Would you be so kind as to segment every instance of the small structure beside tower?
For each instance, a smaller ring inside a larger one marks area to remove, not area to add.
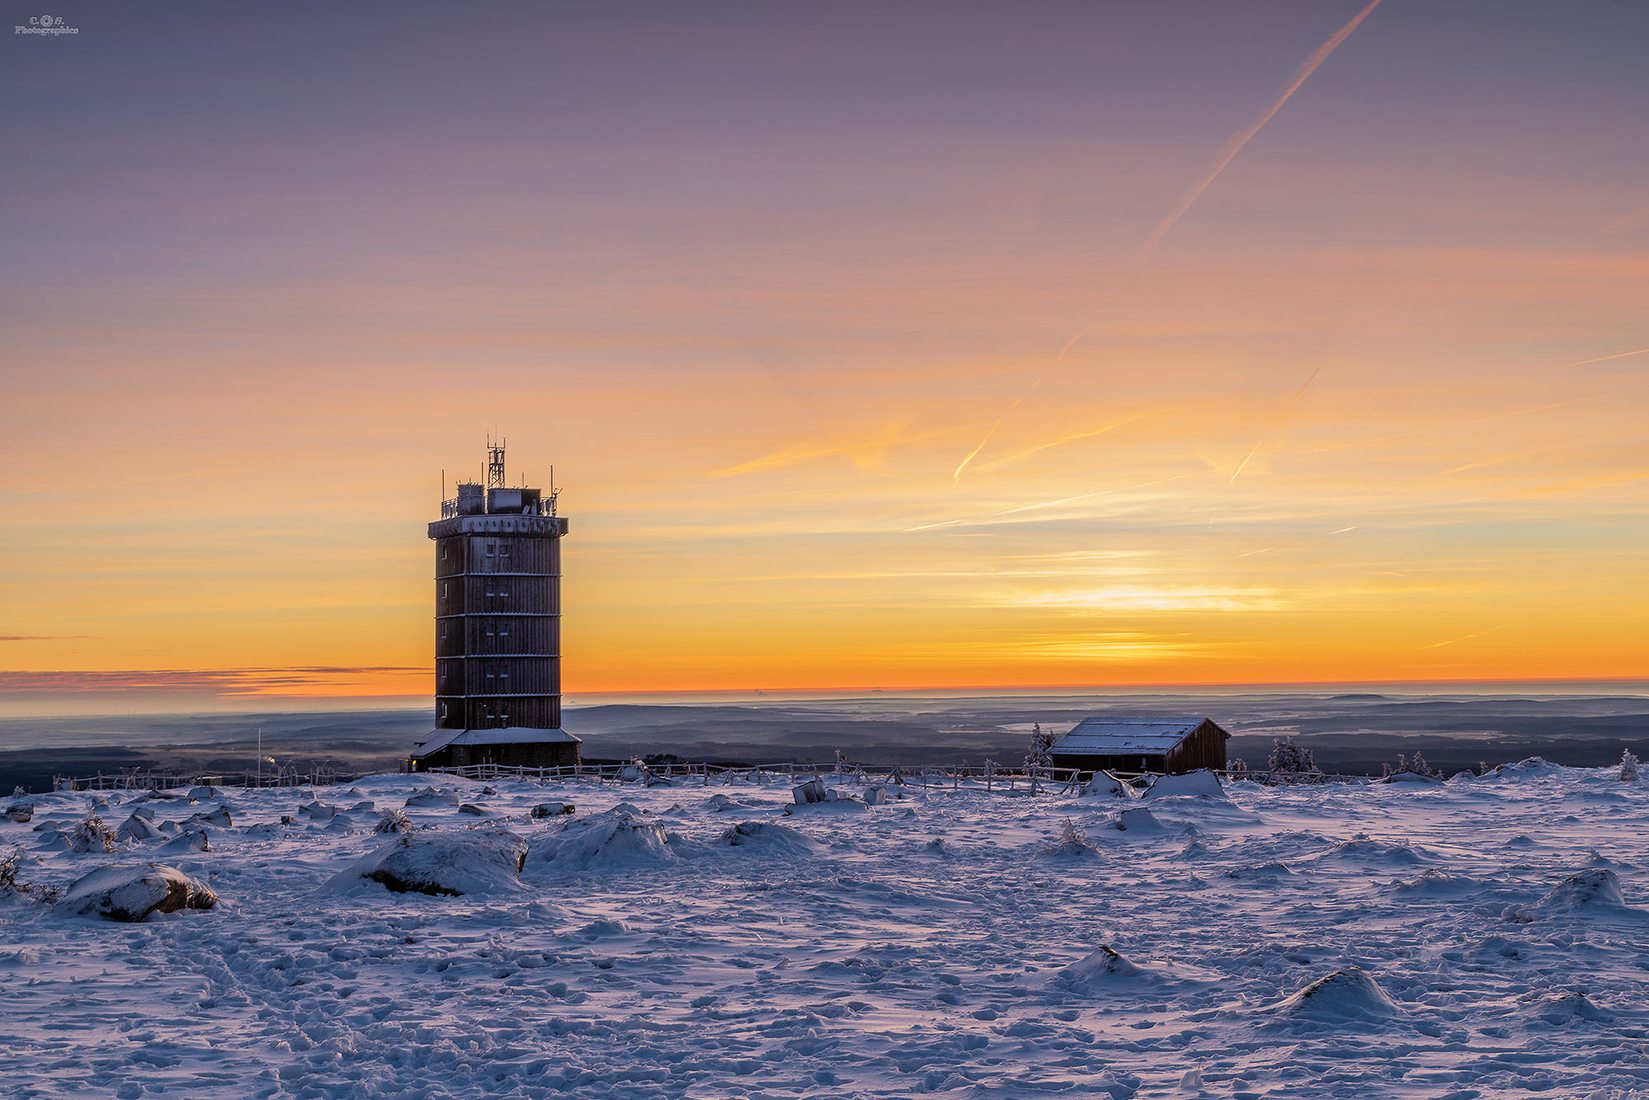
[[[436,545],[435,594],[435,731],[411,753],[410,770],[490,764],[512,767],[552,767],[579,763],[581,740],[561,729],[560,644],[560,540],[568,531],[567,519],[557,516],[553,476],[551,490],[506,485],[504,444],[488,442],[487,483],[459,482],[455,497],[441,501],[441,518],[427,526]]]

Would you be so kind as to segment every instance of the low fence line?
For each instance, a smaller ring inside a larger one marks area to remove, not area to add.
[[[415,774],[445,775],[480,781],[515,779],[623,785],[659,785],[698,778],[703,786],[745,783],[760,786],[817,779],[848,786],[899,785],[910,787],[959,789],[964,782],[987,789],[1053,795],[1079,793],[1088,773],[1078,769],[1052,768],[1008,769],[992,765],[858,765],[841,762],[809,763],[796,761],[756,765],[723,765],[694,762],[569,765],[539,768],[490,764],[437,768]],[[152,790],[204,785],[208,786],[289,788],[333,786],[355,782],[370,773],[346,772],[322,767],[305,773],[291,768],[259,773],[183,773],[125,770],[118,774],[54,778],[55,790]],[[1377,779],[1366,775],[1230,770],[1215,772],[1226,779],[1247,780],[1270,786],[1324,783],[1369,783]],[[1119,778],[1131,782],[1155,778],[1155,773],[1111,772]]]

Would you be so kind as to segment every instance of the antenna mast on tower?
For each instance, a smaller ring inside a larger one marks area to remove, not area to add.
[[[489,488],[504,488],[506,483],[505,464],[505,447],[508,440],[502,440],[494,446],[489,435],[487,448],[488,452],[488,467],[487,484]]]

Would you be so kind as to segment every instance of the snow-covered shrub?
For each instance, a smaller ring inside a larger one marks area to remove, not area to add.
[[[52,903],[57,900],[60,891],[54,888],[36,886],[24,883],[18,878],[23,858],[23,849],[19,846],[13,846],[10,850],[0,855],[0,898],[12,895],[16,895]]]
[[[1309,748],[1298,744],[1291,738],[1276,738],[1268,759],[1268,768],[1271,772],[1294,775],[1309,774],[1320,774],[1320,770],[1315,761],[1313,751]]]
[[[110,852],[114,850],[117,839],[114,832],[103,822],[99,816],[94,813],[75,825],[68,835],[69,851],[83,853],[98,851]]]
[[[1632,782],[1641,781],[1640,759],[1630,750],[1624,750],[1620,764],[1619,777],[1621,781]]]
[[[1247,777],[1249,769],[1244,759],[1240,758],[1235,758],[1228,764],[1227,771],[1230,777],[1234,779],[1243,779]]]
[[[404,811],[395,808],[385,809],[374,827],[374,832],[380,834],[399,834],[411,832],[414,827],[412,821]]]
[[[1095,850],[1088,842],[1086,835],[1073,819],[1066,818],[1060,829],[1057,844],[1046,852],[1049,856],[1070,858],[1077,857],[1087,857],[1094,854]]]
[[[14,846],[10,851],[0,855],[0,896],[21,891],[17,878],[18,870],[22,852],[20,847]]]

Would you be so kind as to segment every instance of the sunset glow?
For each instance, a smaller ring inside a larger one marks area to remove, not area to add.
[[[201,9],[179,28],[131,7],[87,13],[80,36],[9,51],[0,204],[5,536],[0,555],[0,703],[16,712],[68,693],[116,709],[153,694],[212,702],[429,695],[433,550],[424,533],[447,483],[479,475],[487,433],[507,436],[512,478],[563,485],[566,692],[1622,678],[1649,677],[1649,147],[1642,143],[1644,7],[1206,5],[1189,39],[1182,14],[1148,7],[968,8],[755,8],[711,29],[687,7],[660,9],[646,34],[600,9],[420,9],[386,27],[373,11],[318,8],[312,36],[266,35],[254,12]]]

